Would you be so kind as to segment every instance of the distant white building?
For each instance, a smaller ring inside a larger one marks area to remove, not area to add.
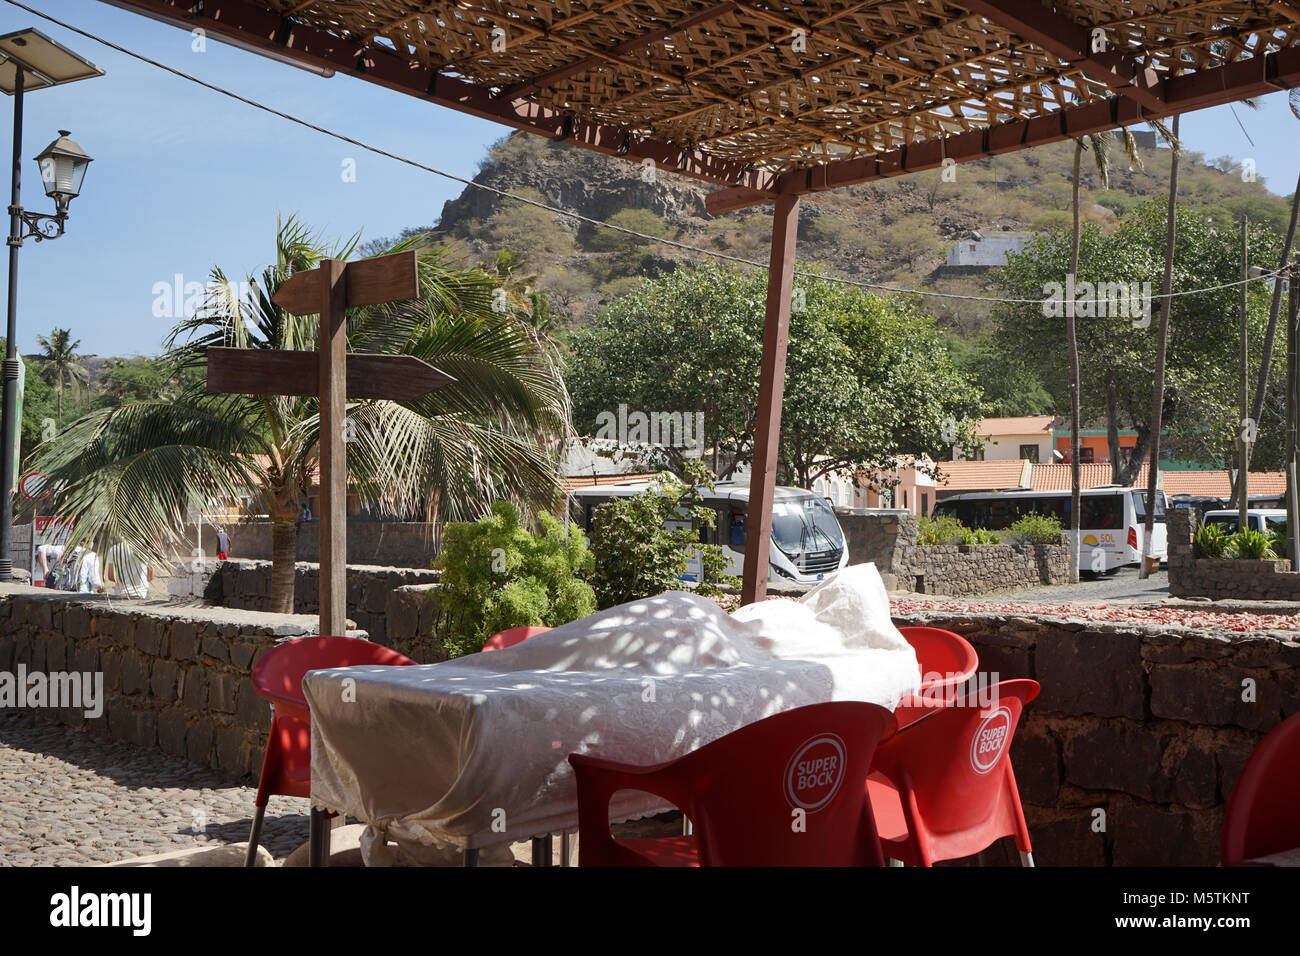
[[[987,268],[1006,266],[1008,253],[1021,252],[1033,234],[1015,233],[1008,232],[985,237],[976,232],[974,238],[958,242],[948,251],[946,263],[947,267]]]

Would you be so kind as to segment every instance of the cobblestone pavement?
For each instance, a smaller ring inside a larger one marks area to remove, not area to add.
[[[198,846],[209,846],[247,841],[256,791],[204,768],[161,752],[113,742],[104,736],[70,729],[22,713],[0,713],[0,866],[88,865]],[[273,796],[267,811],[260,843],[280,860],[308,839],[307,800]]]

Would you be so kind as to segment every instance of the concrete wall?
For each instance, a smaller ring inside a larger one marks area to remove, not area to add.
[[[1010,751],[1038,864],[1125,866],[1212,865],[1217,862],[1219,836],[1227,799],[1247,757],[1266,732],[1300,709],[1300,645],[1295,634],[1208,632],[1165,627],[1132,628],[1026,618],[934,613],[897,618],[897,623],[939,626],[962,634],[977,648],[981,672],[998,672],[1003,680],[1028,676],[1042,683],[1041,697],[1029,704]],[[1014,862],[1015,848],[1007,841],[992,857],[996,862]]]
[[[103,672],[104,711],[97,719],[86,718],[82,708],[35,710],[33,714],[138,746],[156,748],[236,777],[259,773],[269,728],[269,705],[255,693],[250,677],[253,664],[278,641],[316,633],[316,618],[306,616],[255,614],[244,611],[111,601],[14,585],[0,585],[0,670],[15,673],[21,664],[30,672]]]
[[[864,509],[839,509],[837,515],[846,537],[852,563],[874,562],[889,589],[958,596],[970,596],[1068,582],[1070,577],[1069,545],[917,545],[917,518],[905,511],[868,511]]]
[[[1300,601],[1300,574],[1292,571],[1290,561],[1218,559],[1204,559],[1195,557],[1193,539],[1197,521],[1192,509],[1170,509],[1167,516],[1169,591],[1173,597],[1202,597],[1214,600],[1245,600]]]

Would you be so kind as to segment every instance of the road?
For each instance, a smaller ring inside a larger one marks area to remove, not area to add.
[[[1138,604],[1168,599],[1168,572],[1163,570],[1144,580],[1140,579],[1137,567],[1124,567],[1110,575],[1102,575],[1090,580],[1084,579],[1077,584],[1045,586],[1022,591],[1006,592],[974,599],[1001,602],[1020,600],[1048,604],[1062,603],[1115,604]]]

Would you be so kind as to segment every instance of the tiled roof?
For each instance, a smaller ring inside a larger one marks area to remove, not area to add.
[[[627,482],[644,481],[654,478],[657,473],[638,473],[636,474],[610,474],[564,477],[560,479],[561,486],[566,493],[575,489],[580,488],[618,484]]]
[[[1169,496],[1178,495],[1211,496],[1225,498],[1231,494],[1231,482],[1229,472],[1225,470],[1184,471],[1171,470],[1162,472],[1165,492]],[[1286,484],[1284,472],[1251,472],[1248,482],[1248,495],[1275,495],[1284,493]]]
[[[993,437],[1010,435],[1051,434],[1054,418],[1050,415],[998,418],[984,418],[979,426],[978,435],[982,437]]]
[[[939,490],[951,492],[962,491],[1005,490],[1021,487],[1025,480],[1026,460],[1018,459],[1006,461],[959,461],[939,463],[940,474],[937,484]]]
[[[1072,486],[1071,466],[1067,463],[1034,464],[1031,476],[1031,487],[1036,491],[1051,491],[1070,490]],[[1080,488],[1087,489],[1114,483],[1110,463],[1080,463],[1081,481]],[[1133,484],[1135,488],[1143,489],[1147,487],[1148,473],[1148,465],[1143,464]],[[1166,494],[1170,493],[1166,484]]]

